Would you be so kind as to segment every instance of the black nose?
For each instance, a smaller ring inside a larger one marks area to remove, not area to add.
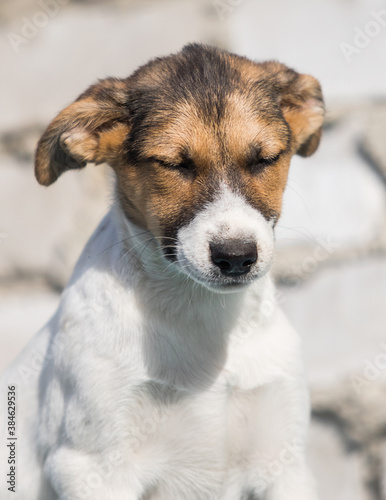
[[[240,276],[248,273],[253,265],[257,260],[257,247],[255,243],[251,242],[244,242],[241,240],[231,240],[225,243],[210,243],[211,258],[214,264],[219,267],[221,273],[227,276],[234,277]]]

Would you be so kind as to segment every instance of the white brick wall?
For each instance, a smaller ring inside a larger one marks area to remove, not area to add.
[[[386,442],[382,424],[386,425],[386,411],[382,397],[386,370],[379,369],[371,381],[365,371],[368,363],[376,363],[385,334],[386,260],[385,142],[384,131],[386,108],[378,103],[386,101],[386,27],[371,14],[383,11],[386,25],[386,3],[374,0],[213,0],[85,1],[45,0],[62,4],[46,23],[41,15],[39,29],[25,26],[38,20],[43,5],[36,0],[17,0],[0,4],[0,142],[0,364],[1,370],[55,309],[59,291],[68,278],[78,254],[109,203],[106,173],[101,167],[68,174],[47,190],[37,185],[32,173],[32,152],[36,131],[96,79],[109,75],[124,76],[152,57],[175,51],[190,40],[213,43],[259,60],[273,57],[321,79],[327,100],[329,125],[319,152],[311,159],[294,161],[284,202],[284,212],[278,231],[278,254],[275,271],[280,287],[283,307],[303,337],[306,361],[314,400],[315,417],[310,437],[310,457],[320,486],[321,500],[379,500],[378,486],[386,500],[386,476],[381,478],[386,462]],[[30,36],[15,53],[8,35],[22,35],[25,29]],[[364,392],[358,394],[350,381],[353,376],[365,378]],[[342,51],[343,41],[356,49],[348,63]],[[358,437],[356,447],[349,448],[352,434]],[[355,415],[362,415],[353,432]]]

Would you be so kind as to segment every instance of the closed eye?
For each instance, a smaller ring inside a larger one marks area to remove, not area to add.
[[[184,158],[179,162],[174,162],[158,158],[152,158],[152,160],[156,162],[164,168],[170,170],[176,170],[182,173],[182,174],[192,176],[195,172],[195,166],[192,160],[188,158]]]
[[[277,153],[279,154],[268,156],[261,156],[259,155],[248,162],[248,167],[251,172],[256,174],[261,172],[266,168],[272,165],[278,161],[282,153],[283,152]]]

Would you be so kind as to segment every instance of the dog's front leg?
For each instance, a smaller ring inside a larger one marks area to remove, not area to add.
[[[306,464],[297,463],[286,468],[282,473],[272,484],[268,489],[267,493],[266,500],[318,500],[315,483],[313,478]]]
[[[67,446],[61,446],[49,454],[45,461],[44,472],[57,494],[59,500],[139,500],[143,492],[138,480],[128,466],[124,467],[119,452],[107,453],[102,456],[87,454]]]
[[[270,461],[271,470],[267,473],[266,469],[262,474],[259,470],[258,478],[256,482],[257,486],[255,496],[250,497],[267,500],[318,500],[315,481],[302,456],[292,462],[289,451],[286,459],[283,452],[281,459]]]
[[[301,375],[274,383],[266,388],[263,398],[260,402],[260,410],[264,417],[260,422],[259,445],[256,454],[255,468],[251,477],[252,489],[259,499],[263,493],[264,500],[317,500],[316,486],[313,478],[306,464],[305,456],[309,418],[309,402],[308,391]]]

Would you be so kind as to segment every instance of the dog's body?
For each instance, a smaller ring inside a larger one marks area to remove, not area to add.
[[[192,45],[176,56],[151,62],[127,81],[107,80],[90,89],[60,115],[47,130],[37,149],[36,172],[39,182],[49,185],[69,166],[80,168],[88,161],[109,162],[116,172],[116,202],[88,243],[63,294],[59,310],[5,374],[2,393],[15,384],[18,392],[18,494],[3,492],[0,499],[41,500],[122,500],[261,500],[316,500],[315,490],[304,459],[309,412],[298,338],[276,305],[273,283],[267,274],[273,254],[273,229],[278,217],[291,154],[312,154],[319,140],[323,111],[319,86],[313,78],[301,76],[274,62],[262,66],[218,50]],[[194,82],[185,82],[185,94],[166,97],[165,88],[177,85],[185,67],[193,73],[198,66]],[[253,90],[259,93],[257,114],[248,100]]]

